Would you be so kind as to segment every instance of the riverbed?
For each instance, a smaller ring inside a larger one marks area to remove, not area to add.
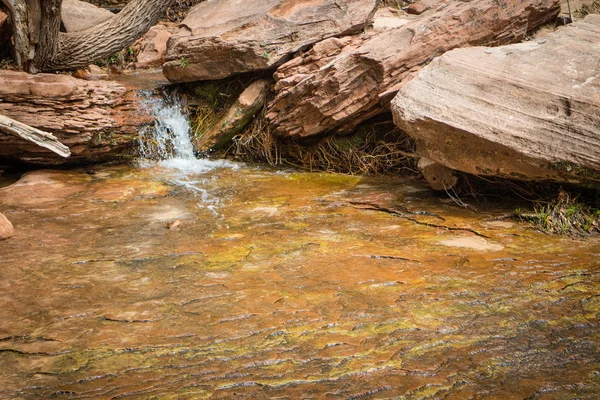
[[[600,308],[600,246],[598,240],[558,237],[536,232],[525,223],[508,218],[516,205],[491,201],[463,208],[447,196],[433,193],[420,180],[397,177],[362,177],[272,169],[223,161],[199,160],[184,167],[167,163],[95,167],[64,171],[42,170],[28,173],[16,183],[0,189],[1,211],[14,223],[15,237],[0,243],[0,398],[179,398],[385,399],[389,398],[596,399],[600,392],[599,312]]]

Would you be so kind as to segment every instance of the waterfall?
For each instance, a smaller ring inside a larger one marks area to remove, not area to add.
[[[178,159],[185,160],[195,160],[194,152],[191,140],[189,120],[182,110],[181,101],[177,95],[163,95],[162,97],[154,96],[149,92],[142,92],[143,99],[141,105],[147,112],[155,118],[155,123],[154,127],[149,127],[141,132],[139,140],[141,157],[145,159],[158,160]]]
[[[156,119],[153,127],[148,127],[140,132],[139,141],[139,150],[143,165],[154,165],[156,161],[161,166],[178,170],[187,173],[202,173],[219,167],[236,168],[237,164],[224,160],[197,159],[194,154],[194,150],[191,135],[190,122],[183,108],[181,98],[175,93],[167,93],[157,94],[151,91],[145,91],[141,93],[142,99],[140,103],[143,109]]]

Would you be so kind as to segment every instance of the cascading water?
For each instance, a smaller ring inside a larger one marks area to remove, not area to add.
[[[221,201],[219,197],[211,196],[204,188],[203,180],[210,178],[205,175],[214,169],[225,168],[238,169],[238,164],[225,160],[217,160],[199,159],[195,157],[191,135],[190,122],[183,109],[181,98],[177,94],[157,93],[149,91],[142,93],[143,98],[140,104],[145,111],[155,118],[155,123],[153,127],[148,127],[140,132],[139,143],[139,149],[142,167],[152,167],[157,165],[168,170],[162,172],[169,181],[185,188],[201,197],[200,207],[208,209],[216,215],[215,206]]]
[[[141,104],[145,111],[155,118],[155,125],[140,132],[139,143],[140,155],[143,161],[142,165],[148,165],[150,161],[158,161],[159,165],[189,173],[200,173],[221,167],[236,168],[237,164],[224,160],[197,159],[194,154],[194,150],[191,138],[190,122],[183,109],[181,98],[176,94],[167,94],[157,95],[151,92],[143,92]]]

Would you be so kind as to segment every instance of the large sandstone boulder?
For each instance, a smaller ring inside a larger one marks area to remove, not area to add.
[[[61,8],[61,20],[66,32],[74,32],[84,30],[99,24],[113,17],[115,15],[109,11],[84,1],[76,0],[63,0]]]
[[[275,68],[289,59],[292,54],[326,38],[351,34],[360,32],[370,20],[376,8],[377,0],[305,0],[301,1],[287,0],[208,0],[192,8],[168,43],[167,60],[163,68],[165,76],[172,81],[179,82],[220,79],[239,73]]]
[[[590,15],[583,20],[562,29],[540,40],[495,48],[477,47],[452,51],[436,59],[419,73],[417,77],[401,89],[392,102],[392,110],[396,124],[416,140],[419,154],[432,161],[453,169],[479,175],[488,175],[527,180],[553,180],[594,183],[600,182],[600,15]]]
[[[452,2],[421,18],[394,29],[367,32],[361,36],[329,39],[318,44],[301,56],[297,57],[280,67],[276,73],[276,97],[269,107],[267,117],[280,135],[305,137],[335,130],[343,131],[352,129],[365,120],[388,109],[390,101],[402,85],[411,79],[420,69],[434,58],[449,50],[464,46],[505,44],[522,40],[528,31],[554,18],[559,10],[559,0],[472,0]]]
[[[64,144],[70,148],[72,154],[70,158],[63,158],[26,140],[0,133],[0,159],[4,158],[47,165],[109,159],[123,153],[137,138],[137,128],[142,125],[152,123],[152,119],[144,113],[136,103],[134,90],[114,82],[100,81],[88,81],[61,74],[42,74],[32,75],[21,72],[0,70],[0,114],[54,135]]]

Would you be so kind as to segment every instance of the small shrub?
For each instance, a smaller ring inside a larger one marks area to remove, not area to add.
[[[580,236],[585,236],[600,233],[600,210],[585,203],[579,200],[579,196],[572,196],[567,192],[561,189],[556,197],[552,200],[545,203],[538,202],[533,208],[533,212],[527,213],[520,210],[516,210],[517,216],[522,220],[528,221],[534,228],[544,232],[563,235]]]
[[[190,65],[188,57],[182,56],[179,62],[179,66],[183,69],[187,68]]]

